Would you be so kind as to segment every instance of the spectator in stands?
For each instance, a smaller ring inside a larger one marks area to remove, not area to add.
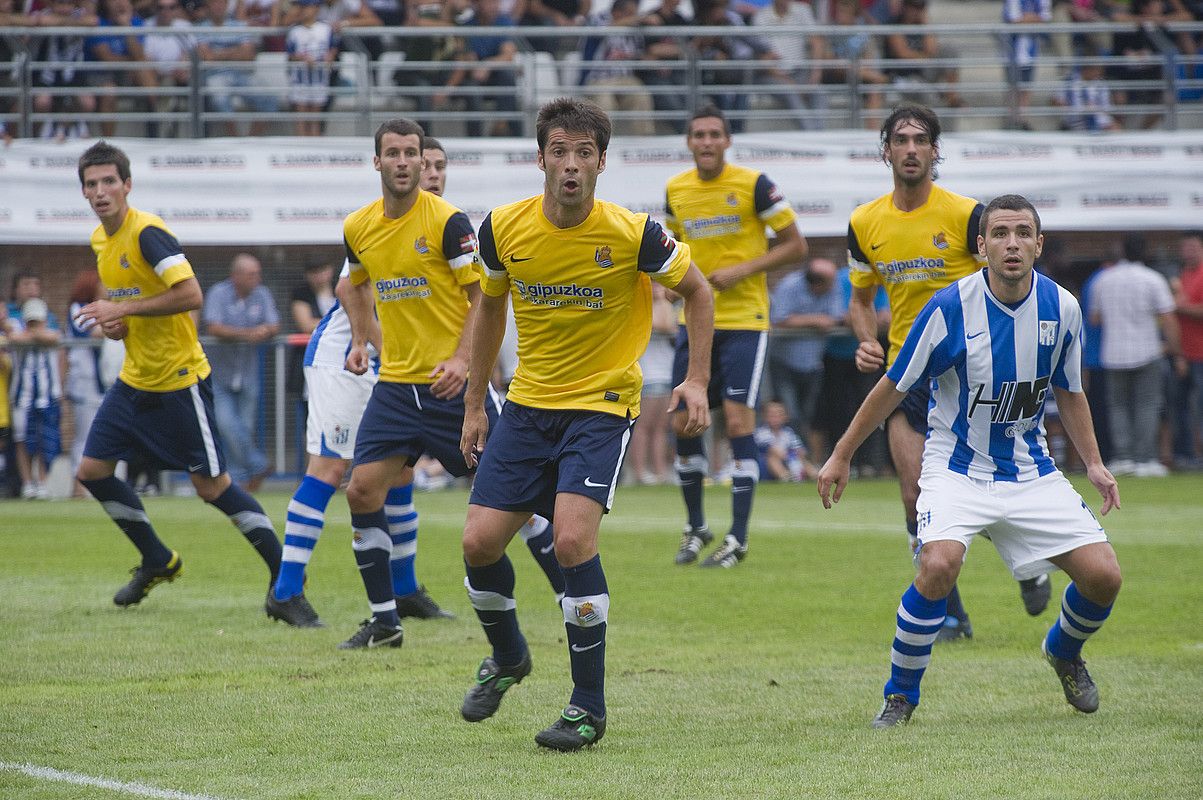
[[[864,62],[871,62],[878,59],[879,52],[874,38],[867,33],[857,31],[831,35],[823,44],[820,58],[837,60],[849,65],[859,63],[856,79],[865,88],[861,94],[864,110],[875,112],[883,107],[883,95],[878,88],[889,84],[889,79],[883,72]],[[853,27],[865,24],[857,0],[834,0],[832,25]],[[847,84],[851,82],[850,66],[837,66],[823,68],[821,81],[825,84]],[[876,131],[881,121],[875,113],[864,114],[864,126]]]
[[[1056,23],[1080,22],[1085,23],[1114,22],[1126,20],[1129,16],[1120,10],[1114,0],[1053,0],[1052,21]],[[1062,76],[1068,76],[1073,57],[1077,54],[1086,55],[1082,48],[1088,45],[1094,53],[1111,53],[1112,35],[1108,32],[1092,32],[1088,33],[1056,33],[1049,36],[1050,48],[1058,61],[1058,67]]]
[[[22,485],[21,496],[26,499],[44,499],[49,496],[46,483],[52,463],[61,451],[60,411],[62,391],[59,357],[57,346],[61,338],[57,323],[41,296],[41,281],[35,274],[23,273],[16,277],[7,320],[9,343],[17,346],[10,388],[13,442]]]
[[[677,314],[663,286],[652,281],[652,335],[645,351],[639,362],[643,377],[639,422],[632,431],[629,449],[630,477],[644,485],[662,484],[668,477],[671,460],[669,445],[669,420],[668,405],[672,390],[673,336],[677,330]]]
[[[710,65],[703,68],[700,85],[713,90],[707,92],[710,101],[728,114],[729,125],[734,134],[744,131],[750,96],[746,86],[751,83],[756,70],[743,66]],[[693,44],[700,60],[713,62],[776,59],[765,39],[750,32],[717,36],[701,36],[694,39]],[[746,28],[743,18],[729,7],[729,0],[698,0],[695,6],[695,23],[700,26],[728,26],[736,28]]]
[[[817,443],[814,416],[823,377],[823,357],[826,336],[845,315],[846,306],[835,283],[837,269],[834,262],[826,258],[814,258],[806,269],[789,273],[777,283],[770,300],[770,321],[774,328],[782,330],[785,334],[772,337],[770,347],[770,375],[773,397],[785,407],[792,427],[805,438],[811,451],[815,453]]]
[[[227,32],[214,36],[198,36],[196,51],[204,64],[206,98],[205,104],[209,113],[230,114],[236,111],[236,102],[260,113],[271,113],[277,111],[279,98],[267,92],[252,89],[253,70],[241,63],[253,61],[258,47],[253,37],[237,29],[246,27],[244,22],[230,16],[228,0],[207,0],[206,8],[207,16],[196,25],[198,29],[217,28]],[[266,130],[266,120],[257,118],[250,123],[251,135],[262,135]],[[238,127],[234,119],[225,119],[223,127],[227,136],[237,135]],[[215,135],[215,125],[210,125],[210,135]]]
[[[474,35],[467,29],[459,59],[478,62],[479,66],[455,69],[447,80],[446,89],[461,87],[469,89],[466,95],[467,106],[472,115],[467,124],[467,132],[470,137],[481,136],[485,129],[481,121],[485,109],[486,96],[478,91],[482,89],[501,89],[501,94],[489,96],[495,103],[496,113],[488,133],[492,135],[511,136],[517,135],[516,73],[511,67],[515,60],[518,48],[510,36]],[[514,27],[513,20],[501,14],[499,0],[473,0],[471,16],[462,23],[466,28],[491,26]],[[435,96],[435,107],[445,106],[449,96],[444,92]]]
[[[651,87],[678,87],[680,91],[654,92],[652,97],[655,110],[668,118],[662,123],[669,133],[684,134],[688,95],[685,88],[686,80],[684,53],[681,40],[671,36],[650,36],[644,39],[644,60],[664,61],[666,66],[639,70],[637,74],[645,85]],[[680,0],[662,0],[661,4],[640,18],[638,24],[645,27],[684,26],[689,24],[690,20],[680,12]]]
[[[757,427],[754,433],[754,440],[757,447],[761,481],[797,482],[817,476],[817,468],[809,461],[807,450],[802,440],[794,429],[788,425],[787,411],[781,402],[772,401],[765,404],[762,413],[763,424]]]
[[[1123,239],[1123,259],[1105,270],[1092,284],[1089,302],[1091,321],[1102,327],[1101,360],[1107,372],[1113,460],[1109,467],[1113,474],[1152,477],[1166,474],[1166,467],[1157,459],[1160,419],[1164,405],[1164,384],[1162,378],[1163,352],[1162,335],[1178,376],[1186,374],[1188,367],[1182,353],[1179,327],[1170,286],[1162,275],[1144,264],[1145,240],[1142,234],[1130,234]]]
[[[645,91],[642,82],[629,62],[636,61],[642,58],[643,47],[641,37],[633,34],[586,37],[582,47],[582,85],[588,87],[590,99],[608,113],[619,112],[638,115],[632,118],[617,117],[613,119],[614,133],[620,135],[651,135],[655,133],[651,115],[654,107],[651,96]],[[634,26],[638,20],[638,0],[614,0],[609,13],[592,17],[591,24],[597,26]]]
[[[88,60],[114,66],[114,69],[91,69],[88,75],[88,84],[97,89],[97,111],[110,117],[100,120],[102,136],[112,137],[116,129],[116,119],[111,116],[116,113],[119,90],[130,87],[152,88],[158,85],[153,72],[145,69],[124,69],[121,65],[143,63],[145,59],[141,37],[133,35],[103,35],[103,27],[144,27],[143,19],[135,14],[130,0],[99,0],[98,4],[100,35],[88,38],[86,46]],[[138,98],[142,112],[148,108],[144,98]]]
[[[1083,322],[1083,338],[1082,357],[1083,385],[1090,408],[1099,410],[1092,414],[1093,425],[1101,456],[1106,463],[1113,463],[1109,415],[1110,405],[1108,391],[1108,380],[1102,362],[1102,328],[1093,321],[1093,310],[1090,304],[1094,282],[1119,259],[1118,242],[1113,248],[1114,252],[1110,255],[1083,281],[1079,293]]]
[[[935,107],[929,84],[944,83],[941,93],[944,105],[954,108],[962,107],[964,103],[955,88],[959,75],[955,62],[958,55],[953,47],[939,44],[933,32],[899,33],[889,34],[885,39],[884,56],[889,62],[918,62],[887,64],[885,72],[903,97]],[[891,24],[899,25],[929,25],[927,0],[902,0],[901,11]]]
[[[304,283],[294,288],[290,298],[290,312],[297,332],[310,335],[320,321],[336,302],[334,288],[336,281],[334,264],[326,260],[314,260],[307,263],[304,269]]]
[[[212,368],[215,421],[221,434],[232,477],[252,492],[259,488],[269,471],[267,458],[258,445],[258,421],[262,395],[262,357],[260,346],[270,340],[279,330],[279,318],[271,293],[262,283],[261,265],[258,259],[246,252],[235,256],[231,265],[231,277],[215,285],[206,293],[203,318],[208,333],[219,341],[207,349]]]
[[[1015,104],[1010,122],[1011,127],[1023,130],[1032,130],[1025,117],[1031,101],[1031,85],[1039,55],[1040,37],[1029,32],[1010,36],[1007,44],[1008,54],[1008,80],[1016,88]],[[1009,24],[1025,24],[1046,23],[1052,21],[1052,0],[1003,0],[1002,20]]]
[[[0,498],[19,496],[21,487],[19,474],[15,467],[15,455],[11,433],[12,420],[10,402],[10,383],[12,368],[12,361],[8,346],[8,322],[6,305],[0,304]]]
[[[1113,40],[1113,55],[1124,57],[1109,71],[1109,77],[1115,82],[1120,103],[1128,105],[1162,106],[1165,101],[1164,91],[1160,83],[1164,80],[1162,58],[1153,33],[1164,22],[1191,21],[1191,16],[1180,0],[1131,0],[1130,8],[1131,20],[1139,24],[1132,30],[1115,34]],[[1137,123],[1141,129],[1151,129],[1159,124],[1162,114],[1159,108],[1146,112]],[[1127,89],[1122,84],[1130,81],[1153,82],[1159,84],[1154,88]]]
[[[1198,469],[1202,466],[1199,456],[1203,454],[1203,230],[1184,233],[1180,242],[1181,272],[1173,284],[1176,311],[1181,331],[1182,351],[1189,365],[1188,388],[1178,415],[1184,425],[1187,451],[1179,454],[1182,458],[1177,465],[1183,468]]]
[[[9,92],[19,88],[20,84],[16,70],[6,66],[0,66],[0,143],[7,145],[13,138],[13,130],[2,116],[19,111],[20,96],[9,96]],[[33,25],[35,20],[26,14],[15,11],[15,0],[0,0],[0,26],[20,27]],[[18,55],[22,50],[16,41],[9,37],[0,37],[0,65],[11,65],[16,63]]]
[[[1104,78],[1104,68],[1101,62],[1084,61],[1071,74],[1061,95],[1054,98],[1054,103],[1067,109],[1060,126],[1064,130],[1097,133],[1102,133],[1122,130],[1122,126],[1112,113],[1113,109],[1110,89]],[[1094,46],[1088,43],[1084,46],[1091,57],[1096,57],[1088,50]]]
[[[57,35],[36,39],[33,61],[54,64],[33,72],[33,109],[35,113],[64,115],[44,122],[39,135],[44,139],[85,138],[89,136],[88,124],[83,120],[71,121],[67,115],[80,113],[89,114],[96,110],[96,97],[83,88],[87,86],[85,41],[83,37],[72,35]],[[53,0],[48,7],[31,15],[37,25],[51,27],[63,25],[80,26],[95,26],[98,20],[84,0]]]
[[[284,23],[284,8],[285,0],[236,0],[234,11],[235,18],[242,21],[249,27],[281,27]],[[283,52],[286,46],[285,35],[269,35],[263,37],[260,49],[264,52]]]
[[[777,60],[777,66],[768,72],[769,78],[792,90],[778,95],[786,107],[795,113],[801,129],[818,129],[822,127],[821,122],[805,112],[820,106],[816,101],[821,95],[801,94],[798,87],[812,87],[821,82],[821,68],[807,62],[820,57],[824,49],[820,36],[767,32],[776,27],[814,27],[817,23],[811,3],[800,0],[772,0],[753,15],[751,24],[762,31]]]
[[[158,117],[163,114],[186,111],[188,103],[188,98],[175,93],[189,86],[191,74],[189,58],[197,43],[192,36],[172,33],[148,33],[143,40],[143,49],[146,61],[152,66],[157,85],[165,94],[154,99],[155,118],[150,124],[150,135],[169,137],[185,127],[181,124],[177,126]],[[155,15],[147,23],[147,27],[180,30],[191,29],[192,24],[185,14],[180,0],[155,0]]]
[[[103,398],[107,385],[103,382],[100,366],[101,349],[98,345],[105,340],[101,325],[93,325],[87,330],[80,325],[79,312],[86,305],[106,296],[95,268],[84,268],[77,273],[71,293],[67,320],[69,340],[69,347],[66,355],[67,371],[65,378],[65,393],[71,404],[74,431],[71,450],[72,476],[78,471],[88,431]],[[85,497],[87,492],[77,480],[72,493],[72,497]]]
[[[524,11],[521,16],[510,15],[510,19],[516,19],[519,25],[530,27],[562,27],[582,26],[586,24],[592,10],[591,0],[527,0]],[[576,50],[578,43],[571,37],[537,37],[529,35],[527,37],[534,49],[549,51],[559,55]]]
[[[322,0],[319,10],[318,19],[331,25],[337,34],[347,28],[358,27],[376,27],[381,25],[381,21],[370,5],[360,0]],[[285,12],[284,24],[291,26],[299,21],[301,9],[295,1]]]
[[[320,0],[296,0],[295,4],[299,7],[299,21],[289,29],[287,36],[287,51],[290,64],[288,75],[290,87],[289,99],[293,111],[299,114],[316,114],[325,108],[330,94],[331,67],[339,52],[333,28],[329,23],[318,21]],[[321,136],[323,124],[319,118],[300,118],[296,123],[296,136]]]

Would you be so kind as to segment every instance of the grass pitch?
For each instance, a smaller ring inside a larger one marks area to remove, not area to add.
[[[976,639],[938,648],[924,682],[924,699],[909,728],[876,733],[867,727],[881,700],[898,597],[912,577],[894,482],[856,482],[833,512],[823,512],[812,486],[762,485],[756,499],[749,558],[730,572],[673,566],[682,513],[676,488],[622,488],[602,530],[602,553],[612,597],[608,644],[609,730],[595,750],[566,756],[539,751],[532,734],[554,720],[570,691],[562,619],[545,582],[520,540],[509,549],[518,574],[518,610],[532,649],[534,673],[509,694],[496,718],[474,725],[459,720],[458,705],[487,646],[464,594],[458,543],[466,499],[462,491],[420,495],[419,575],[437,601],[459,615],[454,621],[409,621],[401,650],[338,652],[368,610],[350,550],[346,501],[336,496],[310,570],[309,596],[329,627],[303,632],[267,620],[262,610],[268,575],[251,549],[220,514],[195,499],[149,499],[147,509],[163,537],[186,560],[183,578],[158,588],[138,607],[121,611],[110,602],[137,555],[95,502],[0,504],[0,798],[117,800],[132,792],[44,780],[10,768],[26,764],[226,800],[397,798],[1013,798],[1191,798],[1203,797],[1203,580],[1203,482],[1196,476],[1122,483],[1123,509],[1104,520],[1124,568],[1125,584],[1114,615],[1084,653],[1102,694],[1102,709],[1089,717],[1071,710],[1037,648],[1067,580],[1056,573],[1054,603],[1038,620],[1024,614],[1016,587],[987,541],[974,544],[961,583]],[[712,528],[721,533],[729,519],[729,492],[716,486],[706,496]],[[286,494],[264,494],[264,505],[282,530]],[[1094,508],[1099,502],[1089,484],[1075,480]]]

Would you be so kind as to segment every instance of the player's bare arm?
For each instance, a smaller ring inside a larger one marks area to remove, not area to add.
[[[1085,394],[1054,387],[1054,391],[1062,425],[1086,467],[1087,476],[1103,499],[1100,515],[1105,515],[1110,511],[1121,507],[1117,481],[1104,465],[1095,436],[1091,412]]]
[[[471,349],[469,375],[482,375],[482,379],[470,382],[464,397],[464,422],[461,439],[461,451],[468,467],[477,466],[479,454],[483,451],[488,430],[488,422],[484,406],[488,385],[487,376],[491,375],[498,355],[505,331],[508,294],[492,296],[481,293],[475,316],[468,328],[471,332]]]
[[[839,501],[848,482],[852,456],[869,435],[882,424],[904,399],[905,393],[898,391],[896,382],[884,375],[877,383],[866,398],[846,431],[833,448],[832,454],[820,470],[817,481],[817,489],[825,509]]]
[[[203,304],[203,293],[199,283],[195,277],[189,277],[176,283],[163,292],[149,297],[139,297],[117,302],[101,299],[83,306],[77,316],[82,328],[87,329],[93,324],[106,325],[117,322],[127,316],[166,316],[200,309]]]
[[[791,222],[776,232],[777,244],[761,255],[747,261],[718,269],[711,273],[708,278],[710,284],[715,290],[722,291],[728,289],[739,281],[761,272],[769,272],[798,265],[805,257],[808,252],[808,244],[798,229],[795,223]]]
[[[436,379],[431,386],[431,391],[438,399],[449,399],[455,397],[462,391],[467,380],[470,362],[472,330],[474,318],[479,307],[482,293],[477,282],[462,288],[470,305],[456,350],[449,358],[436,364],[429,376]]]
[[[345,367],[348,371],[358,375],[365,374],[370,367],[371,360],[367,344],[372,341],[372,332],[375,327],[375,343],[379,351],[379,326],[376,320],[370,282],[366,280],[357,285],[348,279],[345,289],[338,296],[347,312],[352,332],[351,348],[347,357]]]
[[[856,365],[859,371],[866,373],[874,372],[885,365],[885,352],[878,339],[879,317],[874,305],[874,300],[878,287],[854,287],[849,302],[847,320],[850,328],[860,343],[855,355]]]
[[[713,337],[714,300],[706,280],[696,265],[691,263],[685,276],[673,290],[684,298],[685,323],[690,344],[689,362],[686,376],[682,383],[673,389],[669,404],[670,411],[677,408],[678,404],[683,401],[687,418],[683,433],[687,436],[697,436],[710,426],[710,417],[707,390],[710,378],[711,349]]]

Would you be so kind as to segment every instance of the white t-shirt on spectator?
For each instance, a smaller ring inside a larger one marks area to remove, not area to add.
[[[1121,260],[1101,273],[1092,285],[1088,308],[1100,314],[1102,327],[1101,360],[1104,369],[1132,369],[1146,365],[1161,357],[1163,351],[1157,319],[1158,315],[1174,311],[1175,303],[1168,283],[1164,276],[1141,263]]]

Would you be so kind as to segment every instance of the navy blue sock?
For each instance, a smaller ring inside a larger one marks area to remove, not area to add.
[[[471,603],[493,649],[493,657],[501,666],[512,666],[521,662],[527,651],[527,643],[519,628],[514,597],[515,577],[512,564],[504,553],[500,560],[489,565],[474,567],[465,563],[467,577],[465,583]]]
[[[608,588],[599,555],[583,563],[572,567],[561,567],[565,579],[566,595],[562,602],[574,688],[570,702],[599,716],[605,716],[604,684],[605,664],[605,645],[609,600]]]
[[[143,566],[160,568],[167,565],[172,557],[172,552],[157,536],[147,516],[143,505],[137,495],[127,483],[110,475],[104,479],[80,481],[102,505],[106,512],[140,552]]]
[[[730,532],[743,546],[747,544],[748,528],[756,485],[759,479],[759,464],[754,436],[750,434],[745,436],[731,437],[730,442],[734,464],[732,475],[732,522]]]
[[[519,534],[530,550],[532,555],[543,571],[558,598],[562,598],[565,591],[564,577],[554,551],[554,534],[550,521],[538,515],[534,515],[519,529]]]
[[[679,436],[675,438],[677,456],[676,469],[688,517],[688,524],[695,529],[706,526],[703,505],[703,491],[707,465],[704,450],[704,443],[701,437],[686,438]]]
[[[272,523],[257,500],[235,483],[231,482],[230,486],[218,497],[210,503],[225,514],[257,551],[269,568],[273,586],[279,573],[282,559],[282,548]]]
[[[955,583],[947,598],[946,614],[948,618],[957,620],[959,625],[965,625],[969,623],[969,618],[961,599],[958,587]]]
[[[390,568],[390,557],[393,545],[389,533],[389,522],[385,511],[382,507],[374,512],[351,514],[351,520],[354,533],[352,545],[357,563],[374,618],[381,622],[395,626],[401,624],[397,612]]]

